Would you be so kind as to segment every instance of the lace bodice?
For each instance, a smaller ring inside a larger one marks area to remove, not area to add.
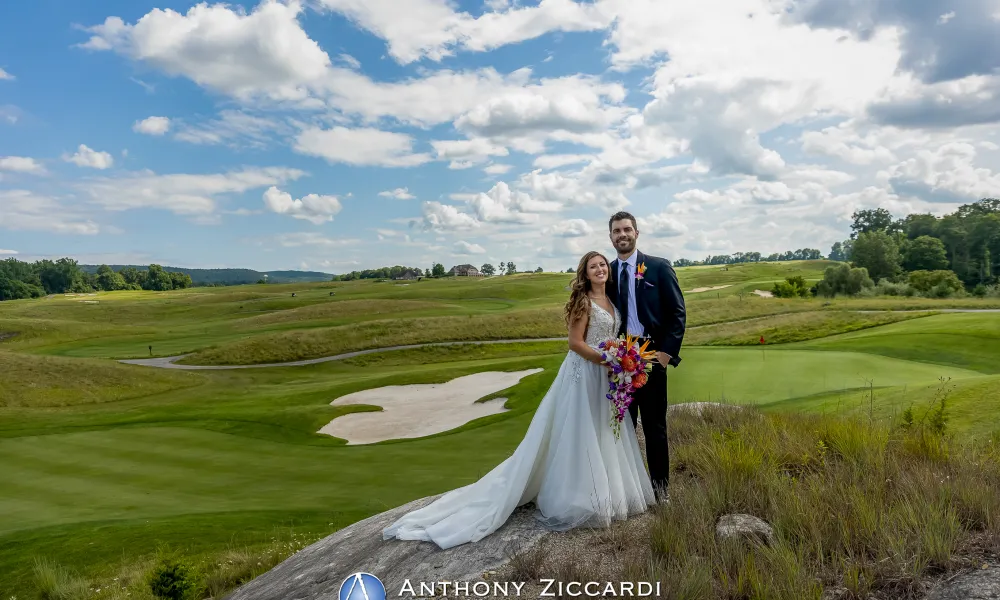
[[[594,301],[591,301],[590,317],[585,339],[586,343],[590,346],[595,348],[603,341],[617,337],[618,330],[621,322],[620,315],[616,307],[612,306],[613,315],[607,311]]]

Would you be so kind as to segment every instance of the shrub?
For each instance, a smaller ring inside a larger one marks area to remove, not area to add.
[[[785,281],[775,283],[771,293],[776,297],[783,298],[806,297],[810,297],[811,293],[810,289],[802,276],[787,277]]]
[[[987,296],[987,287],[981,283],[974,287],[972,294],[977,297],[981,298]]]
[[[932,297],[948,297],[964,289],[964,287],[962,283],[954,272],[949,270],[937,270],[933,271],[914,271],[909,274],[909,284],[922,294]]]
[[[837,295],[858,295],[863,289],[872,288],[874,284],[868,274],[867,270],[863,267],[852,268],[846,264],[842,264],[829,267],[824,271],[824,279],[817,284],[817,293],[830,298]]]
[[[911,297],[917,294],[917,290],[907,283],[896,283],[883,280],[873,288],[872,288],[877,295],[888,296],[900,296]]]
[[[181,560],[165,557],[160,560],[150,573],[149,580],[150,590],[155,597],[167,600],[186,600],[196,588],[196,576],[193,570]]]
[[[90,593],[88,582],[75,576],[65,568],[44,559],[36,559],[33,570],[35,585],[38,591],[37,597],[41,600],[83,600],[89,597]]]

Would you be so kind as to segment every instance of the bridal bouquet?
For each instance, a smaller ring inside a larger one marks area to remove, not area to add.
[[[652,360],[655,356],[655,351],[647,351],[648,341],[640,347],[635,336],[621,336],[620,338],[603,341],[599,346],[602,352],[603,363],[610,367],[609,392],[606,397],[613,405],[611,425],[616,438],[620,439],[620,425],[633,399],[634,391],[645,385],[653,365]]]

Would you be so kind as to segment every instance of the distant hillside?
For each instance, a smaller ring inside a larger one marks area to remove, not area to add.
[[[176,267],[163,265],[164,270],[170,272],[182,272],[191,276],[194,285],[236,285],[257,283],[266,274],[269,283],[302,283],[309,282],[330,281],[334,275],[321,272],[291,270],[262,272],[249,269],[201,269]],[[144,272],[149,265],[108,265],[117,272],[126,267],[132,267]],[[100,265],[80,265],[81,270],[95,274]]]

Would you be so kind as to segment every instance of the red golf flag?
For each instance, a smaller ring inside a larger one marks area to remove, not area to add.
[[[759,340],[760,345],[761,344],[765,344],[765,340],[763,336],[761,336]]]

